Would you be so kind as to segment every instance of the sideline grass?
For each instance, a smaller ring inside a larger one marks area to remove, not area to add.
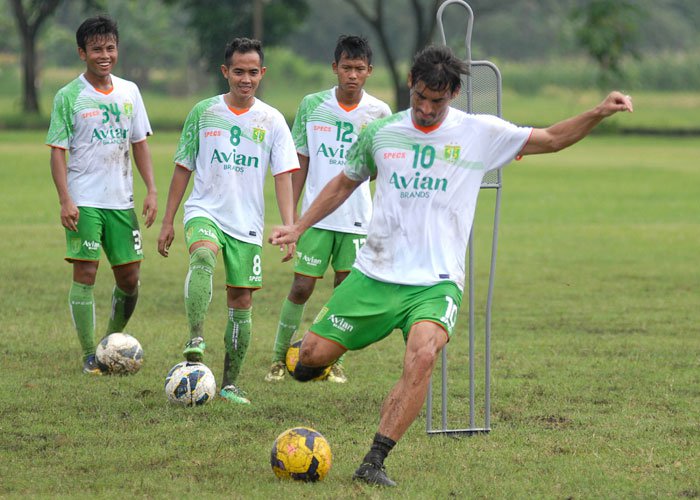
[[[528,158],[505,169],[493,327],[493,430],[490,435],[461,439],[425,436],[425,416],[420,417],[386,462],[390,475],[400,484],[397,490],[381,491],[354,484],[349,480],[374,433],[381,401],[400,372],[403,346],[399,334],[347,358],[348,385],[264,383],[280,303],[290,287],[291,266],[280,264],[276,248],[264,247],[265,288],[254,296],[254,337],[241,381],[255,403],[246,409],[219,402],[192,410],[169,407],[161,390],[165,373],[178,360],[186,331],[181,289],[187,267],[180,225],[170,259],[161,259],[154,250],[159,226],[144,231],[146,253],[139,306],[128,330],[140,339],[147,355],[143,369],[133,377],[94,379],[80,375],[80,354],[66,306],[71,267],[62,262],[63,236],[42,133],[0,133],[2,228],[0,282],[4,390],[0,392],[0,496],[182,497],[189,494],[241,498],[512,498],[599,498],[698,497],[700,493],[700,347],[697,250],[700,246],[700,174],[697,169],[698,140],[595,137],[556,155]],[[268,464],[270,444],[281,430],[298,425],[314,426],[328,438],[334,453],[334,466],[324,482],[313,485],[278,482]],[[218,378],[221,374],[225,317],[223,266],[219,263],[207,327],[209,343],[207,362]],[[149,140],[154,155],[161,211],[165,202],[177,134],[164,133]],[[104,329],[111,286],[109,267],[103,261],[96,288],[98,327]],[[463,307],[450,351],[451,368],[464,370],[466,311]],[[484,192],[480,201],[476,241],[487,239],[493,192]],[[307,326],[329,292],[329,278],[321,282],[304,314]],[[457,425],[465,395],[458,382],[451,389],[450,409]],[[478,292],[483,293],[485,252],[477,250]],[[268,222],[279,220],[268,188]]]

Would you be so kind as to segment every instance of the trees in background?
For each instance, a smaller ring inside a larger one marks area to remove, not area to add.
[[[643,12],[641,7],[628,0],[590,0],[582,5],[574,8],[572,12],[572,17],[577,24],[575,32],[577,41],[596,62],[599,68],[598,84],[600,88],[607,89],[616,76],[621,76],[622,71],[621,66],[623,59],[626,55],[638,56],[635,43],[638,37],[638,28]]]
[[[36,48],[37,38],[44,24],[56,10],[62,0],[10,0],[21,41],[22,65],[22,108],[24,112],[39,114],[39,104],[37,82],[37,53]]]
[[[384,61],[390,74],[394,91],[396,109],[406,109],[409,105],[409,90],[406,84],[406,74],[399,71],[399,62],[415,53],[432,41],[436,26],[436,12],[443,0],[411,0],[407,2],[401,2],[404,8],[412,14],[413,26],[411,31],[412,43],[407,47],[398,47],[390,42],[390,24],[396,21],[394,14],[399,5],[392,5],[384,0],[373,0],[371,5],[361,0],[347,0],[361,18],[368,23],[379,39],[379,45],[384,55]]]
[[[290,36],[308,13],[308,5],[306,0],[252,0],[223,2],[219,0],[164,0],[166,4],[176,4],[185,9],[189,15],[189,25],[196,35],[201,53],[209,68],[218,68],[223,62],[225,45],[235,36],[262,37],[265,47],[279,44]],[[222,90],[227,90],[225,81],[218,77]]]

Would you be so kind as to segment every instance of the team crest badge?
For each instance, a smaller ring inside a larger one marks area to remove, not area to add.
[[[133,104],[130,102],[125,102],[124,105],[124,110],[125,114],[127,117],[131,117],[133,114]]]
[[[444,160],[453,163],[458,160],[460,155],[461,147],[456,145],[446,145],[444,149]]]
[[[252,138],[255,143],[261,143],[265,140],[266,130],[261,128],[253,128]]]
[[[325,305],[319,312],[315,318],[313,322],[313,324],[315,324],[321,321],[325,316],[328,312],[328,309]]]
[[[74,238],[70,238],[70,245],[72,253],[77,253],[81,250],[82,242],[81,240],[78,236],[77,238],[73,237]]]

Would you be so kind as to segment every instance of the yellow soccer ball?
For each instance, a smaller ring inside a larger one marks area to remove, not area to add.
[[[330,470],[332,462],[332,455],[329,443],[321,434],[313,429],[305,427],[296,427],[287,430],[280,434],[274,441],[271,452],[271,462],[272,470],[278,478],[309,482],[321,481]]]

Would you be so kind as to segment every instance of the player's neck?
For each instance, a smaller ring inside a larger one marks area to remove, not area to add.
[[[97,90],[105,92],[108,92],[112,90],[113,86],[111,74],[101,77],[87,71],[83,73],[84,78]]]
[[[352,109],[356,107],[360,102],[362,98],[363,94],[363,89],[361,88],[355,91],[350,92],[346,91],[342,91],[339,87],[336,87],[335,92],[335,96],[340,106],[346,109]]]
[[[224,100],[227,106],[232,109],[240,111],[245,111],[251,108],[255,102],[256,99],[253,95],[245,99],[238,99],[234,97],[231,93],[224,94]]]

